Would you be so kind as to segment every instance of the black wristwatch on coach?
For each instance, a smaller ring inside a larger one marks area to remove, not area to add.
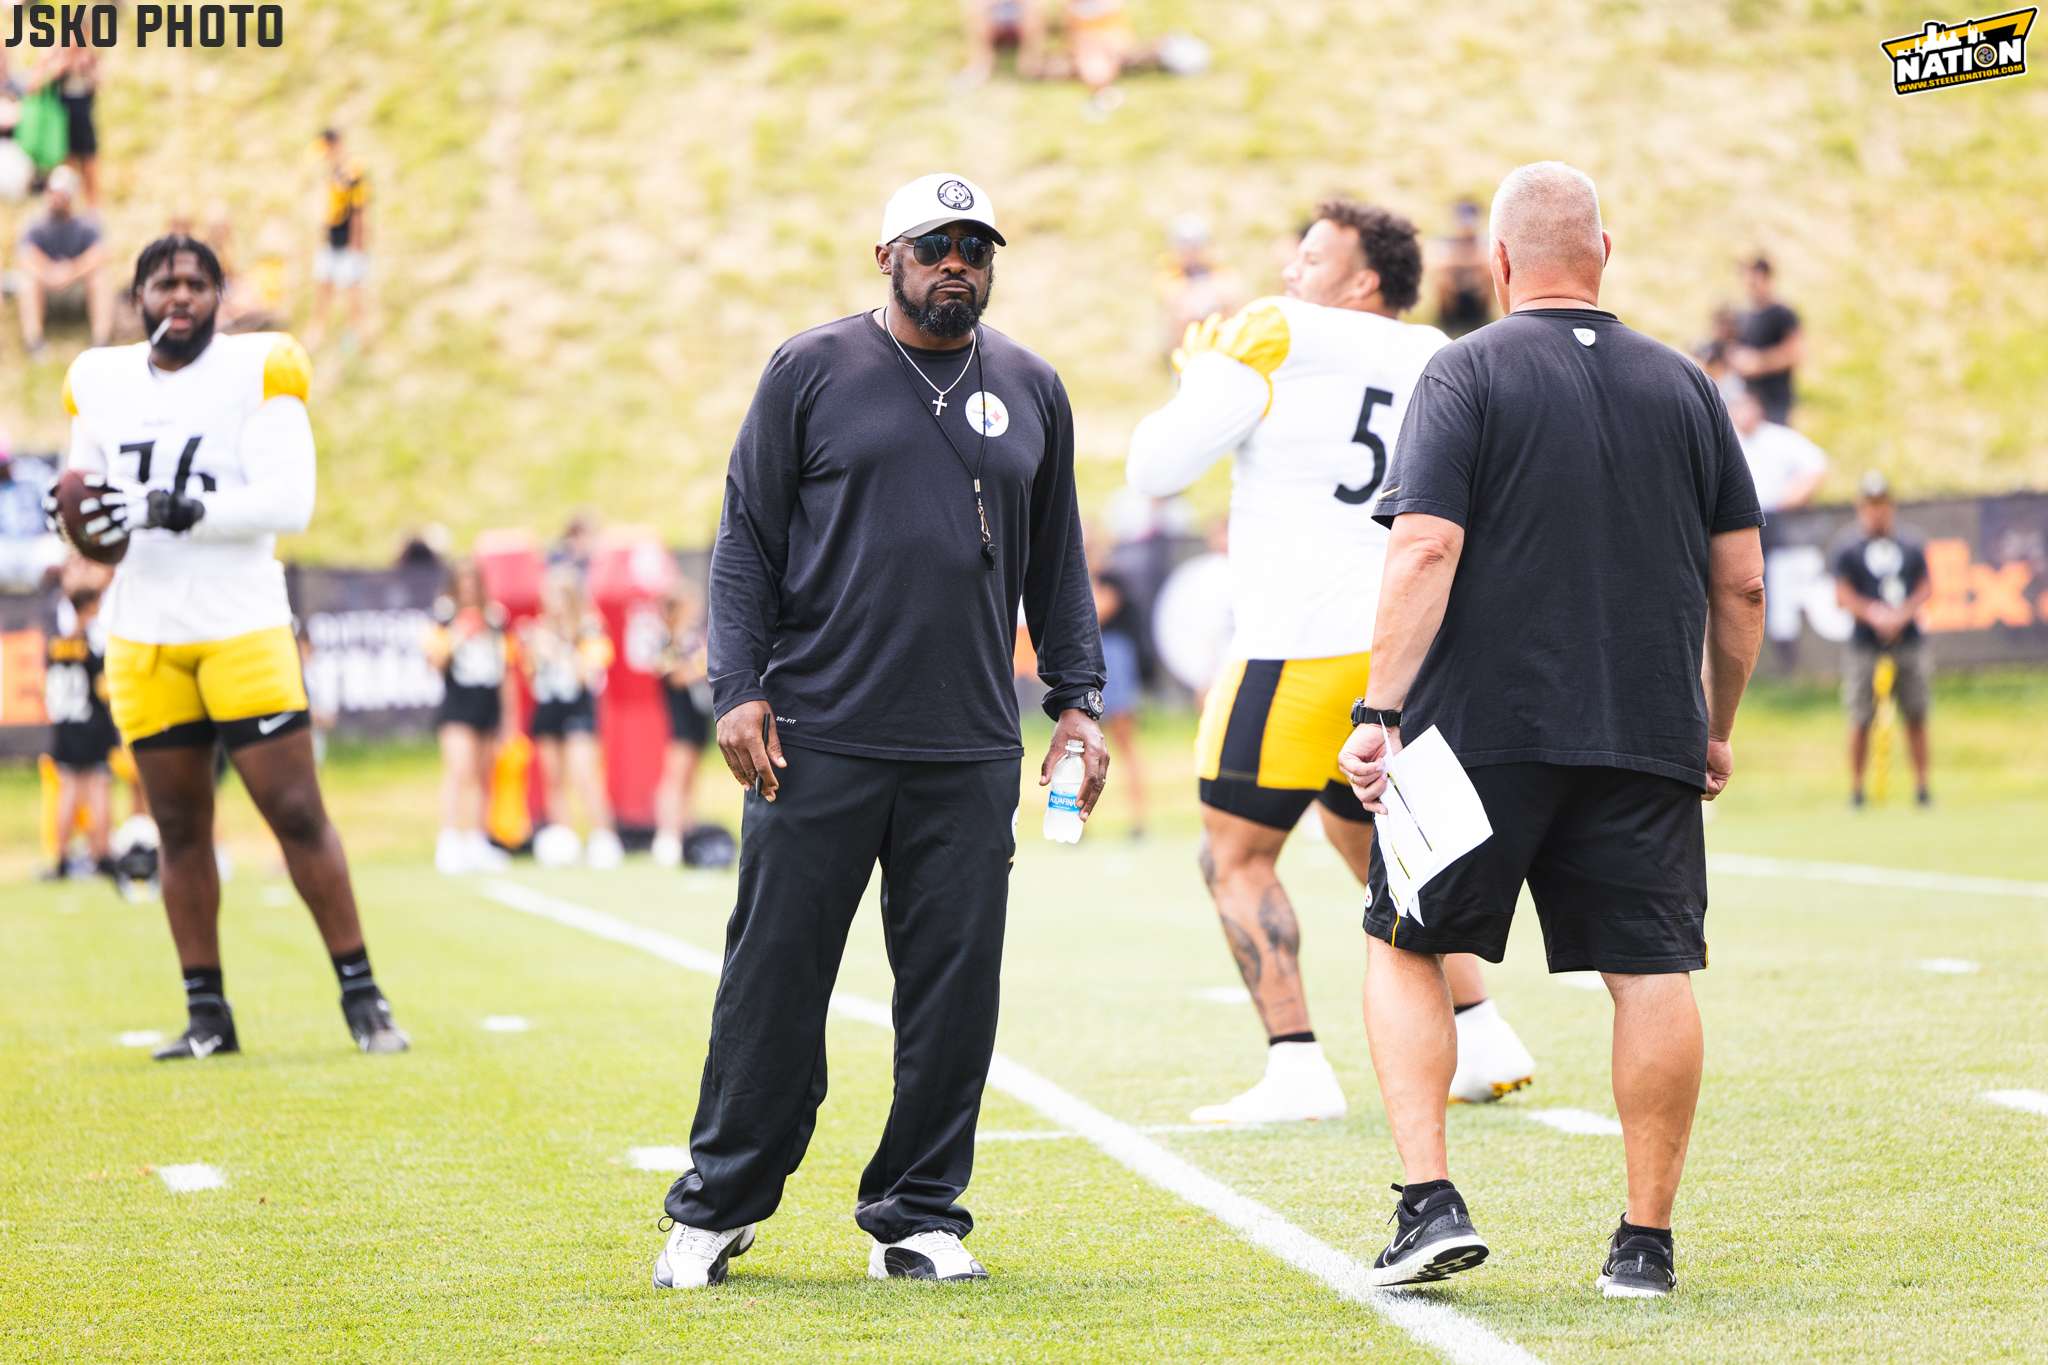
[[[1399,728],[1401,724],[1401,713],[1397,710],[1382,710],[1369,707],[1363,698],[1354,700],[1350,715],[1351,721],[1354,726],[1374,724],[1387,728]]]
[[[1103,697],[1099,690],[1089,689],[1078,700],[1076,704],[1092,721],[1100,722],[1106,713]]]

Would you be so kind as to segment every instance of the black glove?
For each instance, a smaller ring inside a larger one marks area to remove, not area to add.
[[[143,528],[161,528],[177,533],[188,531],[205,516],[206,507],[199,499],[168,490],[156,489],[148,492],[146,502],[146,518],[142,524]]]

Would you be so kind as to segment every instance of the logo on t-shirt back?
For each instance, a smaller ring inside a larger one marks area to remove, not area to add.
[[[1886,41],[1881,46],[1892,63],[1895,93],[1902,96],[1936,89],[2021,75],[2026,73],[2025,50],[2027,36],[2038,9],[2026,8],[1979,19],[1962,19],[1950,24],[1929,20],[1921,32]]]
[[[966,398],[963,408],[966,421],[988,437],[998,437],[1008,430],[1009,418],[1005,405],[991,393],[979,391]]]
[[[1572,333],[1582,346],[1591,347],[1595,344],[1598,335],[1592,328],[1576,327],[1572,329]]]

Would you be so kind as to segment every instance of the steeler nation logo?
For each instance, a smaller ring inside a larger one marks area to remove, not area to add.
[[[2026,72],[2025,51],[2027,34],[2039,9],[2030,7],[1980,19],[1965,19],[1950,25],[1928,21],[1921,33],[1887,41],[1881,46],[1892,61],[1895,93],[1902,96],[1936,89],[2020,75]]]

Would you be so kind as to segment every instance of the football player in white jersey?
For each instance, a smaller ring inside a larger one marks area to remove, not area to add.
[[[1229,321],[1213,318],[1187,331],[1176,398],[1141,422],[1131,438],[1127,479],[1147,496],[1167,496],[1189,487],[1219,458],[1235,453],[1228,545],[1235,638],[1201,718],[1196,751],[1205,831],[1199,860],[1231,948],[1270,1039],[1266,1073],[1257,1085],[1227,1102],[1195,1109],[1196,1122],[1264,1122],[1342,1117],[1347,1100],[1313,1033],[1298,968],[1299,929],[1275,862],[1290,832],[1315,802],[1326,833],[1363,885],[1367,879],[1373,825],[1335,765],[1352,728],[1351,705],[1364,695],[1387,533],[1371,517],[1412,387],[1429,357],[1449,340],[1438,329],[1396,321],[1418,296],[1422,267],[1414,226],[1387,211],[1340,200],[1323,204],[1285,271],[1286,296],[1258,299]],[[1531,1080],[1534,1061],[1488,999],[1475,957],[1457,954],[1446,963],[1459,1021],[1460,1058],[1452,1099],[1494,1100]]]
[[[302,531],[310,520],[315,490],[315,450],[305,404],[310,366],[303,348],[285,333],[214,335],[223,271],[205,243],[174,235],[149,244],[138,260],[133,291],[150,342],[82,352],[67,375],[63,399],[73,419],[68,465],[86,473],[99,503],[86,534],[102,544],[130,541],[105,598],[107,681],[116,725],[131,749],[159,829],[162,893],[187,992],[188,1029],[154,1054],[160,1061],[236,1052],[240,1044],[223,988],[218,938],[219,884],[213,848],[215,751],[223,747],[280,844],[296,888],[314,916],[341,983],[343,1016],[361,1051],[396,1052],[409,1046],[371,973],[345,856],[318,789],[307,705],[282,566],[273,555],[276,534]]]

